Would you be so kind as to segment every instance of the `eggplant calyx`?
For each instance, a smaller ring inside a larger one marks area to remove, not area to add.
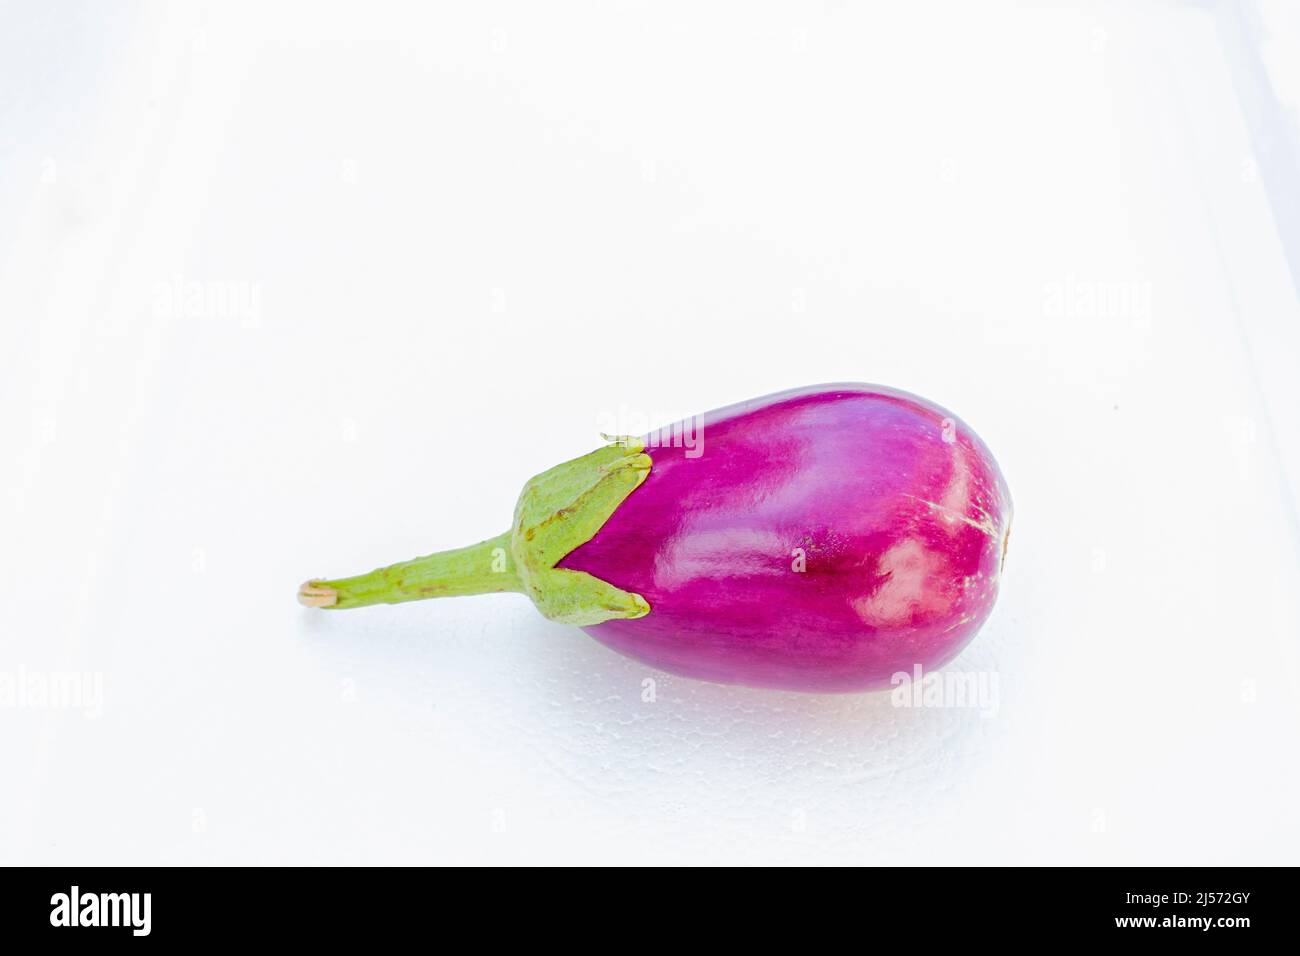
[[[528,595],[546,618],[583,627],[617,618],[630,619],[645,616],[651,608],[644,598],[586,573],[555,567],[564,556],[596,535],[615,510],[646,478],[653,463],[640,440],[622,438],[589,454],[557,466],[528,480],[517,502],[512,530],[469,547],[435,553],[348,578],[306,581],[298,590],[298,602],[308,607],[333,610],[442,597],[514,591]]]
[[[588,626],[612,619],[633,619],[649,614],[650,606],[641,595],[629,592],[584,572],[555,567],[560,560],[580,545],[592,539],[619,506],[646,478],[653,464],[640,440],[622,438],[589,454],[554,467],[527,482],[516,505],[511,535],[511,552],[523,590],[547,619],[578,626]]]

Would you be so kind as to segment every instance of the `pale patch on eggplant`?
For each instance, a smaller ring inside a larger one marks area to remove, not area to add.
[[[996,541],[1001,537],[996,524],[986,512],[974,505],[970,506],[981,515],[980,520],[973,519],[959,510],[913,495],[908,494],[907,496],[924,504],[933,510],[944,514],[951,519],[960,521],[979,530]]]
[[[854,600],[851,605],[859,618],[870,626],[880,628],[897,627],[908,623],[917,615],[930,619],[943,615],[953,606],[953,597],[943,583],[947,577],[947,566],[944,556],[929,549],[922,539],[906,538],[897,543],[880,556],[879,571],[884,580],[874,592]]]

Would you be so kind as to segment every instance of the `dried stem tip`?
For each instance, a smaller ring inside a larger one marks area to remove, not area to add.
[[[322,608],[334,606],[338,599],[338,592],[333,588],[319,584],[313,581],[308,581],[301,585],[298,592],[298,602],[307,607]]]

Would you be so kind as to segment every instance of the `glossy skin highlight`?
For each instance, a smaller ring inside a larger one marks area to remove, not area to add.
[[[649,601],[649,615],[588,626],[587,632],[613,649],[675,674],[725,683],[820,692],[876,690],[889,687],[892,674],[945,665],[972,639],[993,608],[1011,519],[1011,498],[994,459],[976,435],[951,413],[917,396],[880,386],[851,384],[818,386],[774,395],[711,412],[696,422],[702,441],[698,455],[686,447],[656,447],[655,436],[647,436],[650,473],[591,539],[565,556],[556,566],[588,573]]]

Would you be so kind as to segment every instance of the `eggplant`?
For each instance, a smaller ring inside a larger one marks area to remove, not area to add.
[[[546,618],[582,627],[602,644],[667,672],[717,682],[820,693],[887,689],[895,673],[940,667],[958,654],[988,618],[998,593],[1013,509],[1005,480],[986,445],[953,414],[926,400],[896,389],[866,384],[830,384],[792,390],[729,406],[638,438],[624,437],[534,477],[522,489],[510,531],[467,548],[441,552],[350,578],[308,581],[298,592],[303,605],[333,610],[446,596],[509,591],[527,594]]]

